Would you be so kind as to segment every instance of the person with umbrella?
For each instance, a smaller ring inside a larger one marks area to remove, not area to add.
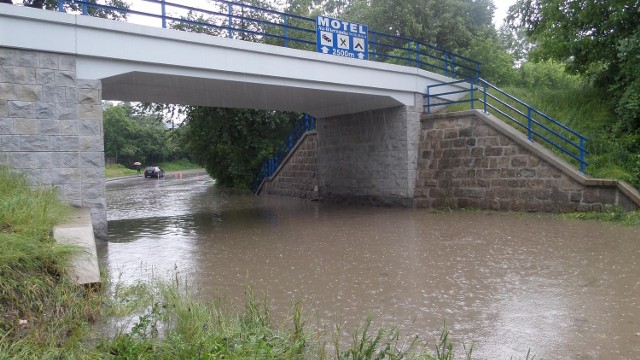
[[[137,171],[138,176],[140,173],[141,175],[141,163],[137,161],[133,163],[134,166]]]

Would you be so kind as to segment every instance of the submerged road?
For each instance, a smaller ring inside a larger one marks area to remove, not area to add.
[[[225,296],[244,300],[244,292],[250,285],[258,292],[268,292],[274,320],[285,320],[293,301],[302,301],[307,323],[311,328],[331,330],[337,321],[349,332],[371,313],[374,327],[397,325],[405,336],[419,335],[432,349],[445,321],[456,344],[474,344],[474,359],[524,359],[528,349],[540,359],[640,359],[640,228],[589,221],[570,221],[548,216],[497,213],[484,211],[435,213],[424,209],[349,207],[285,198],[259,198],[218,188],[206,174],[169,175],[164,179],[129,178],[108,183],[109,241],[99,246],[99,256],[111,279],[127,283],[150,280],[154,276],[185,279],[204,300]]]

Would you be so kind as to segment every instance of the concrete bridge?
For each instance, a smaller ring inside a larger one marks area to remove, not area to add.
[[[280,185],[269,185],[267,193],[294,194],[286,184],[300,184],[311,188],[296,195],[306,197],[310,190],[325,199],[408,206],[414,205],[439,206],[455,200],[455,205],[472,205],[492,208],[537,210],[533,207],[508,205],[508,196],[517,196],[519,202],[541,204],[539,210],[590,209],[614,202],[631,209],[640,205],[633,190],[614,182],[587,183],[581,176],[564,176],[557,166],[526,158],[529,150],[517,150],[519,145],[510,146],[476,120],[453,119],[439,125],[422,117],[424,89],[429,85],[447,82],[452,79],[415,68],[330,56],[309,52],[204,35],[142,26],[126,23],[0,4],[0,161],[26,173],[33,183],[54,186],[64,200],[74,205],[91,209],[92,222],[98,237],[106,238],[106,212],[102,115],[102,100],[136,101],[306,112],[318,118],[318,130],[307,149],[312,152],[303,170],[281,177]],[[533,187],[532,192],[495,191]],[[306,170],[312,171],[314,180],[308,182]],[[589,190],[589,186],[599,186],[607,191]],[[523,173],[512,169],[529,168]]]
[[[414,68],[331,56],[305,51],[95,18],[0,4],[0,150],[3,162],[28,174],[34,183],[56,186],[63,200],[78,206],[91,208],[96,233],[103,238],[106,234],[106,215],[102,121],[102,100],[135,101],[305,112],[320,118],[325,118],[392,109],[393,116],[384,120],[392,138],[403,146],[396,147],[392,158],[394,177],[405,183],[392,194],[407,197],[415,175],[407,169],[417,161],[417,138],[409,143],[407,134],[418,128],[422,106],[422,94],[427,85],[449,81],[446,77]]]

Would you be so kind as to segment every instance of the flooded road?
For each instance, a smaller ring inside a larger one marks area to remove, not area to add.
[[[109,241],[99,246],[100,261],[114,281],[133,282],[155,276],[187,278],[203,299],[225,296],[242,299],[248,285],[267,293],[272,302],[274,319],[282,319],[289,314],[292,301],[302,301],[307,324],[317,328],[332,328],[335,321],[351,329],[371,314],[374,326],[399,326],[402,335],[416,335],[435,343],[445,321],[456,344],[474,344],[474,359],[524,359],[528,349],[539,359],[640,359],[640,228],[595,222],[562,220],[548,216],[509,214],[482,211],[436,213],[423,209],[347,207],[287,198],[261,198],[220,190],[207,175],[169,175],[164,180],[137,178],[108,182]],[[457,358],[464,358],[460,348]]]

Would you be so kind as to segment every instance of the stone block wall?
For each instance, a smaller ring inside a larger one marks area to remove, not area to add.
[[[305,135],[291,152],[289,156],[284,162],[277,173],[271,178],[265,180],[259,194],[288,196],[314,200],[318,198],[318,194],[317,190],[318,184],[316,159],[317,159],[317,132],[310,132]]]
[[[75,56],[5,48],[0,48],[0,162],[27,175],[33,185],[53,186],[62,200],[72,205],[91,209],[94,229],[98,237],[107,238],[106,212],[101,85],[100,81],[76,79],[76,61]]]
[[[633,211],[639,207],[636,191],[615,181],[588,179],[538,144],[529,142],[524,135],[495,118],[476,111],[423,116],[419,151],[418,170],[415,194],[417,206],[434,208],[446,206],[502,210],[557,212],[602,210],[604,206],[616,204]]]
[[[422,96],[416,93],[416,107],[402,106],[386,109],[319,119],[317,120],[318,136],[318,170],[320,199],[325,200],[352,203],[380,205],[411,206],[413,202],[417,163],[417,157],[420,123],[420,114],[422,110]]]

